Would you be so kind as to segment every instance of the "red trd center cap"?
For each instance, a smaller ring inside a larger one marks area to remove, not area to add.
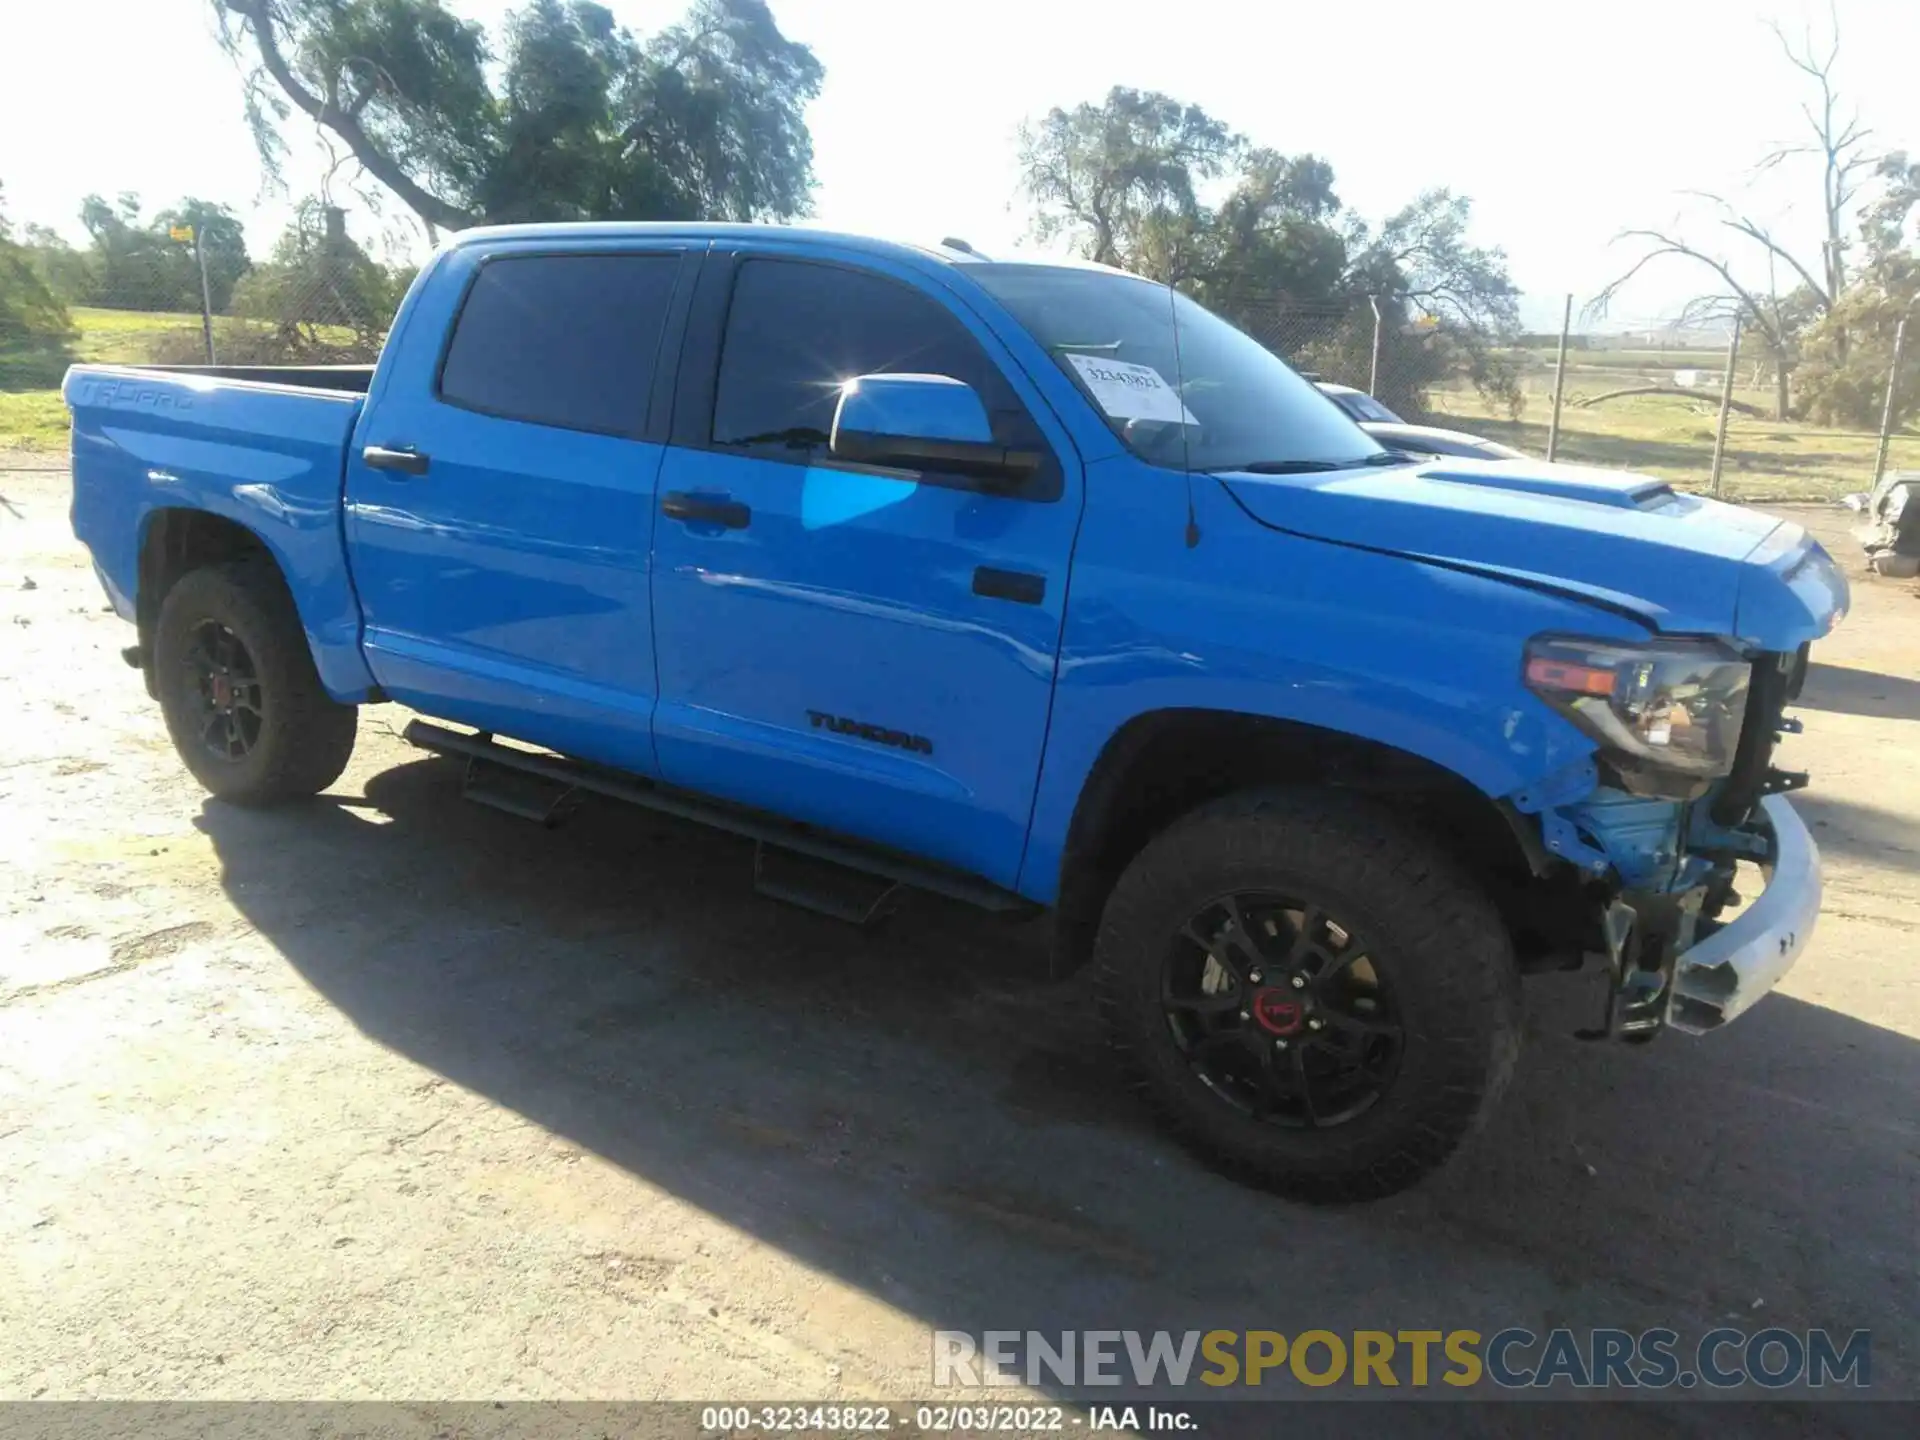
[[[232,702],[232,686],[226,677],[217,675],[212,678],[212,702],[219,707],[225,707]]]
[[[1297,1033],[1303,1026],[1306,1007],[1293,991],[1276,988],[1267,988],[1256,992],[1252,1001],[1252,1014],[1261,1027],[1274,1035],[1287,1036]]]

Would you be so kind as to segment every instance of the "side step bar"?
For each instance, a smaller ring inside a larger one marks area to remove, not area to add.
[[[1036,908],[1031,901],[980,878],[821,833],[811,827],[723,803],[584,762],[499,745],[488,732],[463,733],[417,719],[407,724],[402,738],[417,748],[469,761],[464,789],[470,798],[549,825],[574,791],[589,791],[756,840],[761,845],[756,854],[756,877],[765,893],[857,923],[868,923],[889,908],[901,886],[917,888],[1002,914],[1027,913]],[[816,887],[777,882],[768,869],[769,852],[785,851],[891,882],[875,900],[863,902],[817,896]],[[485,773],[494,766],[560,786],[560,795],[547,807],[528,797],[496,793],[502,788]]]

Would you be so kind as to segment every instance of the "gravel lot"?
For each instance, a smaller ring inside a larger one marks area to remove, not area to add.
[[[1856,613],[1818,655],[1787,761],[1815,772],[1802,804],[1828,859],[1828,905],[1812,950],[1778,993],[1722,1036],[1630,1049],[1574,1041],[1599,1004],[1591,977],[1550,977],[1529,988],[1527,1048],[1511,1095],[1483,1137],[1422,1190],[1345,1211],[1295,1207],[1217,1179],[1163,1140],[1111,1083],[1079,983],[1044,979],[1042,936],[928,899],[871,937],[753,895],[747,844],[607,803],[553,833],[461,802],[458,767],[403,746],[397,707],[366,711],[354,766],[321,802],[263,815],[210,804],[177,764],[67,522],[67,476],[44,457],[0,457],[0,960],[0,1398],[905,1398],[929,1393],[929,1328],[1386,1328],[1870,1326],[1878,1395],[1920,1395],[1920,1145],[1920,593],[1864,574],[1838,511],[1801,512],[1853,575]],[[1875,1407],[1821,1405],[1810,1424],[1855,1429]]]

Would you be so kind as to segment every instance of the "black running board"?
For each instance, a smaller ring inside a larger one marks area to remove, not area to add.
[[[858,923],[869,923],[890,907],[899,887],[913,887],[1001,914],[1034,912],[1034,903],[989,881],[826,834],[806,825],[727,804],[585,762],[501,745],[486,732],[462,733],[416,719],[407,724],[402,737],[413,746],[435,753],[464,758],[470,763],[464,788],[469,798],[550,826],[576,791],[588,791],[753,839],[764,848],[756,856],[756,878],[765,894]],[[891,882],[876,900],[826,897],[814,885],[798,886],[770,875],[764,847],[785,851]],[[485,773],[493,766],[548,782],[559,789],[551,805],[542,805],[533,796],[509,795]]]

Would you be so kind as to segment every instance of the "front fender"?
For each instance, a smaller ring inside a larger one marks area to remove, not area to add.
[[[1137,717],[1161,710],[1200,709],[1288,721],[1363,739],[1421,758],[1458,776],[1489,797],[1506,797],[1593,754],[1593,742],[1526,691],[1520,674],[1526,639],[1548,630],[1636,640],[1648,632],[1620,615],[1489,577],[1260,528],[1211,483],[1192,486],[1200,543],[1186,545],[1186,491],[1180,476],[1125,460],[1088,468],[1090,502],[1074,560],[1053,713],[1019,890],[1042,903],[1055,899],[1067,834],[1079,796],[1109,740]]]

